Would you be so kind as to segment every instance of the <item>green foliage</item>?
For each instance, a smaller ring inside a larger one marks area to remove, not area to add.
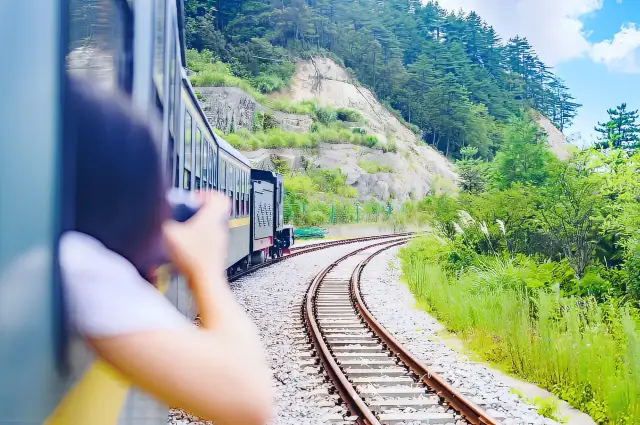
[[[262,149],[303,148],[315,148],[322,144],[351,144],[382,149],[375,136],[354,133],[345,128],[337,126],[325,126],[315,122],[310,133],[300,133],[285,131],[275,127],[276,123],[269,114],[265,113],[261,118],[258,113],[254,117],[253,126],[254,132],[243,129],[223,136],[231,145],[240,150],[247,151]]]
[[[361,159],[357,161],[357,165],[369,174],[384,173],[390,173],[393,171],[391,167],[386,165],[380,164],[378,161]]]
[[[506,130],[503,144],[494,161],[496,174],[496,181],[499,187],[504,188],[516,182],[527,183],[538,186],[544,183],[548,176],[548,165],[554,161],[553,155],[548,150],[546,137],[542,135],[538,126],[533,122],[525,118],[518,118]]]
[[[548,263],[539,264],[524,257],[512,259],[494,255],[473,255],[460,262],[459,244],[432,235],[417,239],[401,250],[403,272],[410,288],[420,303],[427,308],[485,358],[516,374],[545,387],[589,414],[600,423],[634,424],[640,419],[640,389],[637,385],[640,379],[640,338],[633,311],[629,307],[616,302],[599,303],[592,298],[559,297],[556,289],[562,278],[562,268],[550,267]],[[556,416],[554,403],[547,400],[534,400],[540,413],[552,418]]]
[[[336,119],[341,121],[348,122],[359,122],[363,119],[360,111],[352,109],[342,108],[337,108],[336,111]]]
[[[451,14],[432,1],[423,4],[394,1],[389,2],[301,1],[275,3],[264,0],[239,0],[228,2],[214,2],[210,0],[186,0],[185,5],[186,45],[199,50],[209,49],[222,61],[231,65],[233,75],[247,80],[258,93],[276,90],[286,85],[293,71],[291,56],[309,59],[315,56],[329,56],[346,67],[348,73],[374,92],[397,118],[427,142],[451,156],[458,157],[461,147],[476,146],[482,158],[491,158],[497,147],[498,128],[523,107],[533,107],[552,119],[560,130],[570,124],[579,107],[562,81],[553,75],[526,40],[518,37],[502,42],[494,30],[476,14]],[[355,118],[341,115],[340,121]]]
[[[640,147],[640,123],[637,122],[638,118],[638,110],[632,111],[627,111],[627,104],[624,103],[614,109],[607,110],[610,120],[605,123],[599,123],[595,130],[601,134],[600,141],[596,146],[603,148],[623,148],[628,151],[632,152]]]

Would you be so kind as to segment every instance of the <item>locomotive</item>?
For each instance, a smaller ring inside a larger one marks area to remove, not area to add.
[[[185,71],[186,63],[182,0],[49,0],[32,9],[29,2],[9,1],[0,16],[0,26],[10,35],[0,40],[0,51],[12,60],[0,69],[2,89],[0,140],[5,141],[0,159],[0,275],[0,336],[0,422],[63,424],[126,424],[131,423],[166,424],[168,409],[126,383],[106,364],[83,357],[76,340],[65,330],[64,301],[57,255],[60,232],[63,227],[65,188],[72,186],[64,152],[63,88],[65,72],[82,74],[106,89],[123,91],[141,112],[160,115],[162,124],[161,152],[168,179],[174,187],[190,191],[215,190],[230,198],[228,274],[285,254],[293,241],[292,227],[284,225],[282,175],[252,168],[249,160],[213,131],[201,108]],[[193,318],[196,313],[185,280],[175,275],[157,285],[185,316]],[[37,98],[37,113],[28,113]]]

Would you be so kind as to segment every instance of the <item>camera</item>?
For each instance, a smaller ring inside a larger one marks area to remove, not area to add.
[[[185,222],[195,215],[198,212],[202,205],[201,201],[199,200],[194,192],[189,191],[177,188],[172,188],[167,193],[166,197],[172,211],[172,219],[178,222]]]

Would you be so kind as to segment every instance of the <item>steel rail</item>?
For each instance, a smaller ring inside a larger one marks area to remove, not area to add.
[[[430,388],[468,421],[475,425],[497,425],[501,423],[492,418],[482,409],[456,390],[437,374],[432,372],[395,339],[371,314],[362,298],[360,288],[360,279],[365,266],[376,256],[387,249],[400,244],[396,243],[380,249],[364,260],[355,268],[350,280],[351,296],[357,310],[368,326],[393,354],[400,358],[420,380],[424,384]]]
[[[333,262],[317,274],[312,281],[303,301],[303,317],[310,336],[325,370],[342,399],[346,404],[350,412],[359,418],[355,422],[364,425],[380,425],[379,421],[354,388],[335,360],[328,346],[324,340],[323,334],[317,321],[314,307],[316,295],[321,283],[328,273],[340,263],[358,253],[376,246],[385,245],[392,242],[384,241],[355,250]],[[394,243],[396,245],[405,243],[410,237],[405,237],[402,241]]]
[[[233,282],[240,278],[253,273],[258,270],[275,264],[290,258],[309,253],[338,246],[369,241],[373,240],[398,238],[412,235],[414,233],[401,233],[397,234],[390,234],[357,238],[354,238],[337,241],[330,241],[322,243],[314,244],[310,246],[299,247],[298,250],[287,255],[272,259],[245,270],[240,271],[228,278],[228,282]]]

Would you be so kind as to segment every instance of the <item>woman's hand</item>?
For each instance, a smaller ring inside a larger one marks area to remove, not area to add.
[[[224,275],[227,251],[228,231],[227,219],[229,198],[216,192],[200,192],[199,195],[203,203],[202,207],[191,219],[184,223],[169,221],[164,224],[163,231],[170,258],[175,265],[188,279],[192,283],[206,281],[210,282],[212,277],[217,278]]]

